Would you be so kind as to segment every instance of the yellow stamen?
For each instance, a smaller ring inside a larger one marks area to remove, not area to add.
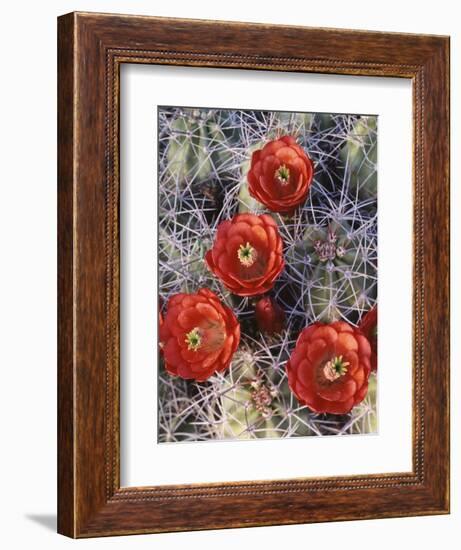
[[[201,338],[200,331],[198,327],[195,327],[188,333],[186,335],[185,341],[188,345],[188,350],[196,351],[200,348],[201,342]]]
[[[256,250],[251,246],[248,241],[245,245],[241,244],[237,253],[239,260],[244,267],[249,267],[253,265],[256,259]]]
[[[324,367],[323,372],[328,381],[334,381],[343,376],[347,373],[347,367],[351,364],[343,360],[342,356],[337,356],[331,360],[326,363]]]
[[[281,165],[278,169],[275,174],[276,174],[276,178],[283,184],[287,184],[289,180],[290,176],[290,171],[286,165]]]

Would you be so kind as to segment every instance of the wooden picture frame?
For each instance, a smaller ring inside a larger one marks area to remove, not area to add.
[[[129,16],[71,13],[58,19],[58,150],[59,309],[58,322],[58,532],[71,537],[91,537],[112,535],[437,514],[449,513],[449,37]],[[147,487],[120,487],[119,284],[119,82],[121,63],[133,63],[287,71],[408,78],[412,80],[414,115],[413,144],[414,179],[413,384],[413,471],[393,474]]]

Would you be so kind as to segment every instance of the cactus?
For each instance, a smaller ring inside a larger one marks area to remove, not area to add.
[[[218,177],[226,171],[227,166],[232,160],[231,152],[226,140],[232,136],[233,132],[225,129],[220,125],[220,121],[215,112],[211,111],[206,112],[198,109],[182,109],[170,123],[170,132],[171,138],[168,145],[167,158],[167,168],[173,176],[182,181],[204,182],[214,174]]]
[[[360,228],[354,231],[348,221],[344,220],[340,223],[332,221],[325,226],[308,225],[301,239],[289,249],[287,256],[287,271],[293,274],[294,282],[302,285],[300,278],[310,280],[308,291],[303,297],[304,306],[318,321],[329,322],[341,319],[347,320],[351,311],[367,309],[369,304],[376,299],[377,282],[376,277],[376,255],[369,257],[370,252],[367,232]]]
[[[208,287],[233,309],[241,325],[241,344],[228,371],[214,375],[204,384],[168,376],[159,360],[158,438],[160,442],[235,439],[277,438],[374,432],[377,428],[376,403],[376,374],[371,375],[368,396],[350,414],[342,416],[315,414],[299,403],[287,386],[285,364],[303,327],[315,321],[339,318],[358,326],[363,315],[376,304],[377,272],[377,214],[376,191],[355,184],[366,165],[376,174],[376,161],[370,148],[376,141],[376,118],[350,115],[202,109],[188,110],[181,108],[159,108],[159,284],[161,302],[165,308],[169,297],[179,292],[195,292],[202,287]],[[281,334],[269,335],[260,332],[255,323],[255,299],[233,296],[205,266],[203,257],[213,241],[217,226],[222,221],[246,210],[271,214],[278,225],[284,244],[286,267],[270,294],[284,310],[286,318],[285,328]],[[288,133],[296,136],[299,144],[307,150],[315,165],[314,181],[306,202],[291,215],[272,214],[248,195],[246,176],[252,151],[261,148],[267,141]],[[193,127],[205,126],[207,143],[212,145],[199,163],[191,152],[190,144],[178,139],[177,120],[184,120],[185,112]],[[175,148],[181,158],[187,158],[187,169],[179,168],[172,156]],[[218,126],[216,139],[208,133],[211,122]],[[336,240],[329,246],[329,232],[334,232]],[[365,161],[354,165],[353,158],[362,157]]]
[[[316,115],[309,113],[278,112],[275,115],[278,122],[279,130],[294,135],[300,134],[306,131],[311,131]]]
[[[344,164],[344,170],[345,180],[349,179],[349,185],[350,191],[354,194],[358,193],[363,199],[375,199],[377,194],[377,130],[376,117],[362,117],[354,123],[340,152],[340,157]]]
[[[247,178],[248,171],[250,170],[252,156],[255,151],[262,149],[267,141],[258,141],[249,147],[245,158],[241,165],[241,174],[238,198],[238,212],[241,213],[249,212],[256,213],[261,213],[265,211],[265,206],[251,196],[249,192],[249,186]]]
[[[252,435],[276,438],[281,433],[276,428],[279,422],[284,420],[284,409],[279,399],[279,390],[271,378],[271,372],[256,368],[250,352],[240,352],[241,360],[236,362],[237,367],[233,368],[227,377],[222,387],[220,404],[224,420],[222,424],[222,438],[229,438],[250,439]]]

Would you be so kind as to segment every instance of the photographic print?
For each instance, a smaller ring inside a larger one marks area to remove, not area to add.
[[[377,210],[377,168],[378,116],[367,114],[305,113],[173,106],[158,107],[158,310],[159,328],[158,411],[158,442],[162,443],[360,434],[377,433],[377,257],[378,235]]]

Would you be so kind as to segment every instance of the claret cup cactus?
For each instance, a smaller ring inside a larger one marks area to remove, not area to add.
[[[377,430],[377,294],[378,266],[377,179],[378,117],[351,114],[301,113],[173,107],[161,107],[158,111],[158,286],[160,310],[152,313],[161,323],[158,374],[158,442],[275,438],[372,433]],[[202,305],[203,288],[210,299],[213,312]],[[278,157],[275,150],[288,146]]]

